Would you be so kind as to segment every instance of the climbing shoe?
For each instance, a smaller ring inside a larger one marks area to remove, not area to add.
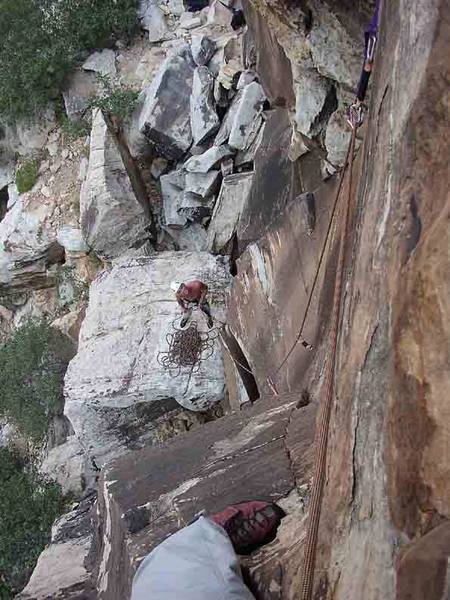
[[[214,323],[213,319],[214,318],[210,317],[208,319],[207,325],[208,323],[208,328],[211,329],[213,327]]]
[[[251,501],[229,506],[223,511],[208,517],[214,522],[224,528],[230,539],[237,554],[249,554],[262,545],[272,541],[275,538],[277,529],[285,513],[280,507],[273,503],[258,501]]]
[[[180,322],[180,327],[183,328],[187,325],[189,319],[188,315],[187,317],[183,317],[181,321]]]

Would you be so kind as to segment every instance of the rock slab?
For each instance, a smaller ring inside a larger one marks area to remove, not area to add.
[[[102,272],[91,285],[89,305],[80,333],[78,353],[69,365],[65,380],[65,412],[79,438],[83,439],[86,450],[101,465],[109,458],[152,439],[152,422],[159,416],[176,407],[178,403],[191,410],[202,411],[224,398],[225,383],[220,349],[218,345],[212,357],[203,363],[198,373],[194,373],[186,390],[188,375],[184,373],[178,377],[173,377],[158,363],[158,354],[168,350],[166,334],[172,331],[172,322],[180,316],[180,309],[170,285],[171,279],[180,282],[197,278],[205,282],[210,288],[209,296],[213,314],[221,320],[224,306],[224,294],[230,279],[227,262],[224,258],[200,252],[162,252],[151,257],[125,258],[115,262],[111,270]],[[208,327],[202,315],[196,312],[200,328]]]
[[[143,208],[137,200],[116,143],[108,128],[100,111],[95,112],[91,135],[89,165],[86,179],[82,185],[80,196],[80,212],[82,233],[86,242],[101,257],[107,259],[115,258],[133,246],[142,245],[148,238],[147,227],[149,223]]]

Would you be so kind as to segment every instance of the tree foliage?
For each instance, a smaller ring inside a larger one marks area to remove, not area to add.
[[[6,448],[0,448],[0,567],[0,599],[5,600],[12,598],[24,587],[41,552],[49,540],[52,523],[64,510],[64,500],[58,485],[44,481],[24,460],[17,452]]]
[[[19,168],[16,173],[16,182],[17,188],[19,193],[23,193],[27,192],[32,189],[36,181],[38,176],[39,164],[37,160],[29,160],[22,164]]]
[[[63,337],[44,322],[29,322],[14,332],[10,340],[0,348],[0,414],[17,427],[22,433],[36,443],[45,437],[51,418],[62,410],[62,398],[63,378],[71,350]]]
[[[137,25],[137,0],[0,0],[0,115],[3,120],[12,120],[33,115],[62,91],[72,68],[91,50],[111,45],[116,39],[129,37]]]
[[[130,88],[113,81],[108,75],[98,75],[98,79],[101,84],[102,89],[102,93],[90,99],[89,108],[94,109],[99,109],[111,118],[115,118],[122,123],[128,119],[136,105],[139,94],[139,92]]]

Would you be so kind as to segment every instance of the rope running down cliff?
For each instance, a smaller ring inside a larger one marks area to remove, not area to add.
[[[320,408],[320,415],[318,421],[316,444],[316,451],[313,482],[310,501],[308,527],[305,544],[304,560],[301,583],[301,591],[300,600],[310,600],[312,595],[317,540],[326,470],[326,459],[331,411],[333,399],[334,381],[339,325],[341,317],[341,307],[343,280],[350,209],[353,167],[353,160],[356,132],[353,128],[350,146],[348,192],[343,208],[341,237],[337,270],[336,275],[330,336],[329,351],[325,368],[324,399]]]

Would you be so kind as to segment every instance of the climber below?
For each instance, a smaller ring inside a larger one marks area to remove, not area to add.
[[[172,282],[171,288],[176,294],[177,301],[183,311],[184,315],[179,325],[183,327],[187,324],[195,307],[199,307],[208,319],[207,323],[209,328],[213,328],[213,316],[212,318],[210,307],[207,300],[208,286],[199,280],[194,280],[180,284],[179,286],[176,282]]]

